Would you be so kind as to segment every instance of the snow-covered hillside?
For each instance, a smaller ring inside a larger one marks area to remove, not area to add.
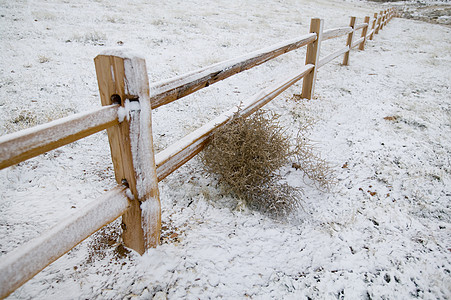
[[[163,211],[163,245],[141,256],[132,253],[118,258],[125,251],[116,244],[117,222],[85,241],[51,265],[11,295],[8,299],[149,299],[247,298],[258,299],[451,299],[451,28],[405,19],[394,19],[361,51],[352,51],[349,66],[340,66],[340,58],[320,69],[316,89],[317,99],[308,101],[294,99],[302,87],[298,83],[266,107],[282,115],[284,125],[292,131],[308,116],[317,121],[310,134],[323,156],[335,166],[338,182],[331,192],[319,192],[293,170],[287,175],[304,186],[303,209],[292,222],[277,222],[255,212],[239,209],[235,199],[222,195],[214,178],[207,176],[196,158],[159,184]],[[5,134],[74,113],[88,110],[100,105],[93,58],[106,48],[123,47],[139,52],[146,58],[150,81],[156,82],[307,33],[311,17],[324,18],[326,29],[348,25],[350,15],[362,18],[389,7],[379,3],[325,0],[209,1],[22,0],[12,1],[0,0],[0,135]],[[115,186],[107,136],[103,132],[0,171],[0,258]],[[153,112],[155,148],[160,150],[269,84],[287,76],[303,65],[305,51],[301,50],[278,58]],[[323,55],[346,44],[344,39],[324,42]]]

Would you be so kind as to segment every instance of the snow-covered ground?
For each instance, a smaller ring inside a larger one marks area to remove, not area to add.
[[[293,130],[307,116],[317,120],[311,134],[323,156],[335,166],[338,182],[331,192],[321,192],[304,182],[303,211],[289,223],[277,222],[254,212],[237,209],[235,200],[221,194],[214,179],[206,175],[196,158],[159,184],[163,209],[163,245],[141,256],[131,253],[124,258],[118,258],[115,241],[117,222],[104,230],[109,239],[96,234],[48,267],[7,299],[137,299],[162,298],[347,299],[446,299],[451,297],[451,40],[451,28],[405,19],[394,19],[361,51],[352,51],[349,66],[340,66],[340,58],[320,69],[316,89],[317,99],[311,101],[295,100],[291,95],[301,93],[299,83],[267,106],[280,114],[285,125]],[[307,33],[311,16],[325,18],[325,29],[348,25],[350,14],[362,18],[387,7],[382,4],[357,1],[309,0],[263,1],[186,1],[42,0],[2,1],[0,7],[0,135],[100,106],[93,58],[107,47],[126,47],[144,54],[152,83]],[[0,257],[34,237],[115,185],[106,132],[85,139],[0,171]],[[155,148],[161,149],[272,82],[285,77],[303,65],[303,50],[283,56],[153,112]],[[323,55],[345,44],[345,39],[324,42]],[[301,175],[292,170],[289,178],[302,182]]]

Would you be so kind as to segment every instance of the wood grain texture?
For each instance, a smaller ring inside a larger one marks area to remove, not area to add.
[[[147,70],[144,59],[138,57],[120,53],[110,55],[106,53],[95,58],[96,69],[102,105],[108,105],[116,99],[120,99],[126,118],[118,125],[108,129],[108,133],[116,180],[118,184],[126,183],[132,192],[134,197],[129,210],[124,215],[122,219],[124,228],[123,239],[126,246],[132,248],[142,255],[147,248],[158,246],[161,226],[161,212],[153,146],[151,119],[151,111]],[[141,211],[141,204],[150,200],[154,209],[150,211]]]
[[[264,49],[253,52],[237,58],[215,64],[211,66],[197,70],[163,82],[157,83],[151,86],[152,91],[151,104],[153,109],[172,102],[210,85],[261,64],[283,54],[305,46],[316,40],[316,34],[308,34],[298,38],[274,45]]]
[[[69,217],[64,219],[45,233],[1,257],[0,266],[0,298],[2,299],[7,296],[38,273],[47,266],[66,253],[86,238],[107,224],[121,216],[129,208],[129,201],[125,194],[125,187],[117,187]]]
[[[129,95],[126,95],[124,89],[124,82],[114,78],[115,74],[124,74],[124,70],[123,59],[110,56],[99,55],[94,60],[101,101],[103,106],[112,104],[116,100],[121,101],[120,105],[124,106],[125,99],[130,98]],[[114,127],[107,129],[109,139],[110,147],[115,173],[116,182],[122,185],[122,180],[128,178],[126,177],[134,178],[132,171],[128,167],[129,163],[131,160],[131,153],[128,146],[121,144],[121,136],[128,135],[128,124],[123,122]],[[120,98],[114,100],[112,99],[112,95],[116,95]],[[133,178],[133,182],[129,182],[129,185],[135,186]]]
[[[304,77],[301,95],[301,98],[312,99],[314,92],[318,68],[316,67],[318,64],[320,53],[322,38],[324,21],[321,19],[315,18],[311,20],[310,31],[311,33],[315,33],[317,36],[317,40],[307,46],[307,51],[306,56],[305,65],[312,64],[315,66],[311,72]]]
[[[100,131],[118,124],[118,118],[117,113],[118,105],[111,105],[90,112],[82,113],[53,121],[52,122],[27,129],[0,137],[0,170],[31,158],[75,141]]]

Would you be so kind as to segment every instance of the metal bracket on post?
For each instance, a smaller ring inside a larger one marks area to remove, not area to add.
[[[101,54],[94,58],[102,105],[109,105],[115,103],[120,103],[121,107],[118,112],[120,124],[107,129],[115,173],[115,177],[118,184],[124,184],[128,186],[133,196],[132,204],[129,210],[122,216],[123,240],[126,246],[142,254],[149,248],[158,246],[160,240],[161,220],[161,207],[159,198],[158,181],[156,172],[152,133],[151,108],[149,93],[149,84],[145,60],[138,56],[115,52]]]
[[[321,44],[322,40],[324,20],[317,18],[312,18],[310,28],[310,33],[316,33],[317,39],[313,42],[308,45],[307,48],[306,58],[305,65],[313,63],[314,67],[310,73],[304,77],[303,82],[301,97],[308,99],[312,99],[314,92],[315,85],[317,73],[318,68],[317,67],[319,60]]]
[[[351,17],[350,24],[349,26],[353,29],[352,30],[348,35],[347,42],[347,44],[346,44],[349,48],[347,52],[345,52],[342,65],[348,65],[349,63],[349,57],[352,45],[354,32],[354,29],[356,21],[356,17]]]

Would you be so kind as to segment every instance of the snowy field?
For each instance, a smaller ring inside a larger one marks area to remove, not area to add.
[[[283,124],[293,131],[308,117],[316,121],[311,133],[319,152],[335,167],[337,183],[330,192],[320,192],[294,170],[286,170],[288,177],[304,187],[303,209],[291,222],[277,222],[257,213],[243,209],[229,196],[222,195],[215,179],[204,173],[197,158],[159,183],[163,213],[163,244],[142,256],[132,253],[118,258],[117,221],[102,231],[108,238],[96,233],[10,295],[9,299],[245,299],[451,299],[451,28],[405,19],[394,19],[361,51],[353,50],[348,67],[340,66],[341,58],[320,69],[316,89],[316,99],[309,101],[295,99],[302,89],[298,83],[266,107],[282,115]],[[156,82],[307,33],[311,17],[324,18],[326,29],[348,25],[350,14],[362,18],[389,7],[379,3],[350,0],[183,1],[45,0],[0,0],[0,135],[100,106],[93,58],[106,48],[123,47],[142,53],[146,60],[151,82]],[[115,186],[106,132],[103,132],[0,171],[0,258]],[[153,112],[155,147],[158,151],[269,84],[288,76],[302,66],[305,52],[301,50],[281,57]],[[324,42],[323,55],[346,44],[343,39]]]

